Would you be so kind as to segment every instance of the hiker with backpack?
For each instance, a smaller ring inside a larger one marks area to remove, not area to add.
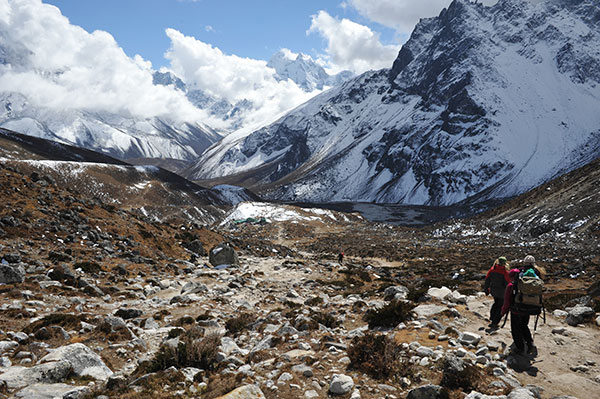
[[[511,281],[506,288],[501,315],[506,315],[510,309],[511,321],[511,334],[514,342],[515,354],[525,354],[525,345],[527,348],[527,354],[534,354],[536,349],[531,332],[528,325],[530,320],[530,316],[535,315],[536,319],[534,330],[537,326],[537,321],[543,309],[542,293],[543,289],[543,282],[541,278],[544,273],[543,268],[539,267],[535,264],[535,258],[528,254],[523,261],[520,269],[513,269],[508,273]]]
[[[491,294],[494,299],[494,303],[491,308],[490,313],[490,319],[491,323],[487,326],[494,330],[498,329],[502,316],[502,309],[504,302],[504,298],[506,287],[511,282],[508,272],[508,265],[506,257],[499,257],[494,263],[487,273],[483,289],[487,296]]]

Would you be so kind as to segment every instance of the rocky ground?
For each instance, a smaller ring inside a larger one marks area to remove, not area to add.
[[[595,235],[564,235],[550,239],[522,235],[494,227],[482,221],[456,221],[418,229],[369,224],[359,219],[326,212],[263,224],[253,221],[202,226],[179,222],[163,223],[149,220],[145,215],[66,188],[46,176],[0,163],[0,284],[0,397],[27,398],[318,398],[331,397],[354,398],[592,398],[600,386],[600,324],[599,246]],[[486,331],[490,298],[479,293],[484,275],[494,259],[502,254],[515,262],[531,252],[547,270],[546,285],[547,320],[535,332],[536,353],[529,356],[513,355],[508,326],[496,332]],[[336,261],[339,250],[347,254],[342,265]]]

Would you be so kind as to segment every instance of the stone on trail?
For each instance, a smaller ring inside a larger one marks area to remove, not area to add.
[[[65,361],[58,361],[56,362],[51,362],[30,367],[15,366],[5,369],[4,373],[0,374],[0,384],[5,383],[8,389],[19,389],[39,382],[50,383],[55,383],[65,380],[71,373],[72,369],[71,364]]]
[[[57,398],[68,399],[76,399],[81,398],[90,393],[90,388],[83,386],[75,386],[62,383],[54,384],[46,384],[38,383],[29,386],[23,389],[14,395],[14,398],[31,399],[53,399]]]
[[[417,388],[411,390],[406,397],[406,399],[442,399],[443,392],[443,388],[437,385],[427,384],[429,385],[424,385]]]
[[[443,300],[449,295],[453,292],[453,291],[446,287],[437,288],[435,287],[431,287],[427,292],[428,295],[439,300]]]
[[[113,373],[104,363],[98,354],[85,345],[80,343],[76,343],[70,345],[58,348],[53,351],[41,359],[43,362],[48,361],[67,361],[72,367],[76,376],[88,376],[100,380],[105,380],[113,374]]]
[[[427,319],[434,315],[439,314],[447,310],[449,307],[432,304],[423,304],[414,308],[413,311],[416,314],[418,318],[423,319]]]
[[[354,383],[351,377],[343,374],[334,374],[331,381],[329,389],[329,393],[336,395],[344,395],[350,392],[354,388]]]
[[[13,266],[5,264],[0,264],[0,283],[4,284],[19,283],[23,283],[25,275],[25,269],[21,266]]]
[[[261,390],[257,385],[245,385],[234,390],[225,395],[224,395],[216,399],[265,399],[264,393]]]
[[[402,286],[398,285],[400,286],[391,286],[386,288],[384,292],[384,299],[388,301],[395,300],[402,300],[406,299],[409,292],[409,288]]]
[[[591,308],[586,306],[582,306],[578,305],[571,309],[566,319],[567,324],[572,326],[576,326],[576,325],[592,319],[595,315],[595,311]]]
[[[238,265],[239,263],[238,256],[236,252],[228,243],[223,243],[218,245],[211,250],[209,254],[209,261],[213,266],[228,265]]]
[[[469,332],[462,332],[459,338],[459,342],[464,345],[471,345],[476,346],[480,341],[481,340],[481,336],[477,334]]]

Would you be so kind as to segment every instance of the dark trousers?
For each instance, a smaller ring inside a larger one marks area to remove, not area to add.
[[[504,300],[504,298],[500,297],[494,297],[494,303],[491,308],[490,315],[490,320],[492,324],[498,325],[500,322],[502,317],[501,312]]]
[[[530,349],[533,345],[533,339],[528,325],[530,317],[529,315],[517,314],[511,311],[511,332],[514,343],[517,350],[523,351],[526,343]]]

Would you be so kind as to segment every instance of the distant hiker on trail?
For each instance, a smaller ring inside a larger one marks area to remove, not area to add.
[[[545,274],[545,270],[535,264],[535,258],[529,254],[523,261],[520,269],[514,269],[510,270],[509,275],[511,281],[506,288],[501,316],[506,315],[510,309],[511,319],[511,333],[514,343],[514,353],[519,354],[523,354],[527,345],[527,354],[534,354],[536,349],[531,332],[528,325],[529,321],[531,315],[539,316],[543,308],[542,298],[543,284],[541,278]]]
[[[342,252],[340,252],[338,256],[338,262],[341,266],[342,265],[344,257],[344,253]]]
[[[507,259],[504,257],[499,257],[494,263],[487,273],[483,289],[486,295],[492,295],[494,299],[494,303],[491,308],[490,313],[490,319],[491,323],[487,326],[494,330],[498,328],[502,317],[502,309],[504,302],[504,297],[507,285],[511,282],[507,268]]]

